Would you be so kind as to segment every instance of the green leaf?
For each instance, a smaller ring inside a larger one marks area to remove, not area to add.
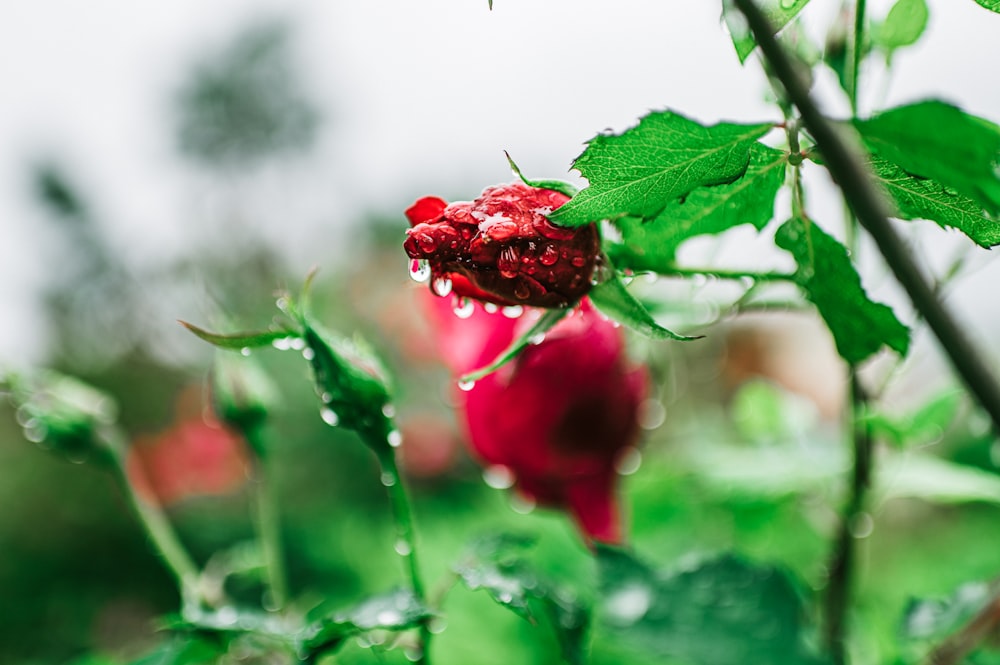
[[[804,639],[808,631],[803,619],[803,602],[785,574],[776,568],[754,564],[730,555],[708,560],[693,568],[670,574],[658,573],[626,551],[603,546],[597,550],[601,584],[602,619],[606,625],[631,647],[663,659],[695,665],[744,665],[749,662],[759,665],[815,665],[826,662],[808,651]]]
[[[357,432],[368,446],[379,455],[390,454],[392,446],[389,440],[394,430],[393,420],[384,414],[384,408],[390,401],[389,387],[384,369],[367,347],[358,340],[351,341],[336,337],[302,315],[303,336],[306,346],[304,353],[312,366],[317,392],[321,397],[324,420],[330,424],[337,424]]]
[[[221,334],[210,332],[185,321],[178,322],[200,338],[219,348],[238,350],[256,348],[271,345],[282,346],[285,340],[291,340],[299,337],[295,333],[285,330],[274,330],[255,332],[244,332],[228,334]]]
[[[934,221],[944,227],[950,227],[958,229],[982,247],[988,248],[1000,244],[1000,221],[992,219],[986,214],[981,204],[932,179],[913,176],[892,162],[874,157],[869,164],[873,173],[895,204],[899,217],[903,219],[926,219]]]
[[[816,307],[832,333],[838,352],[849,363],[856,365],[878,351],[884,344],[904,357],[908,350],[910,338],[909,329],[899,321],[889,306],[871,301],[864,290],[859,277],[844,246],[813,223],[793,217],[778,229],[775,236],[776,245],[792,254],[798,266],[795,276],[796,281]]]
[[[865,419],[876,434],[884,436],[898,446],[904,447],[929,445],[939,439],[954,420],[957,415],[963,392],[953,389],[948,389],[932,398],[911,413],[896,417],[875,413],[866,415]]]
[[[530,180],[524,177],[522,173],[507,151],[503,151],[511,168],[515,175],[525,184],[531,187],[546,189],[559,192],[571,197],[576,195],[578,191],[573,185],[567,182],[558,180]]]
[[[584,645],[590,621],[589,609],[569,590],[555,585],[551,580],[543,579],[524,557],[524,553],[534,542],[534,538],[516,534],[495,534],[480,538],[472,544],[454,570],[466,587],[472,590],[483,589],[497,603],[532,623],[536,621],[530,602],[539,603],[549,617],[565,660],[573,665],[581,665],[585,662]]]
[[[682,242],[695,236],[721,233],[737,225],[748,223],[760,230],[773,218],[775,195],[783,182],[787,157],[785,152],[756,143],[751,145],[748,166],[742,177],[728,184],[695,188],[685,196],[670,202],[659,215],[648,221],[633,217],[624,217],[615,222],[622,234],[622,243],[614,251],[616,265],[638,271],[645,270],[664,272],[673,263],[676,251]]]
[[[514,359],[525,348],[539,339],[543,338],[544,334],[570,313],[573,308],[549,309],[526,331],[516,339],[489,364],[460,377],[459,383],[472,383],[492,373]]]
[[[634,127],[619,135],[600,135],[592,139],[573,165],[589,182],[589,186],[548,216],[556,223],[568,226],[580,226],[591,222],[628,215],[646,218],[656,216],[673,200],[700,186],[728,183],[742,176],[748,165],[751,145],[772,128],[771,124],[746,125],[723,123],[707,127],[669,110],[648,114]]]
[[[1000,476],[994,473],[923,454],[912,453],[887,455],[884,461],[876,483],[876,493],[880,500],[896,498],[916,498],[935,503],[950,504],[973,502],[985,502],[1000,504]]]
[[[876,42],[888,51],[913,44],[918,40],[925,30],[928,19],[928,10],[925,0],[897,0],[889,12],[885,20],[877,31],[874,31],[873,36]]]
[[[1000,0],[975,0],[979,5],[985,8],[995,12],[1000,13]]]
[[[984,119],[968,114],[944,102],[932,100],[895,108],[855,124],[869,148],[878,156],[893,163],[913,175],[932,179],[974,200],[993,215],[1000,214],[1000,177],[997,172],[1000,155],[1000,127]]]
[[[396,632],[418,627],[433,616],[430,610],[418,599],[410,589],[398,589],[386,593],[370,597],[348,610],[336,613],[313,622],[303,630],[300,640],[300,654],[304,656],[315,653],[331,651],[339,647],[345,639],[358,634],[375,630],[383,630]]]
[[[723,6],[725,23],[729,31],[740,62],[744,63],[747,58],[757,45],[742,13],[732,4],[731,0],[727,0]],[[758,4],[776,33],[784,27],[808,4],[809,0],[767,0]]]
[[[590,300],[598,310],[610,318],[649,338],[662,340],[667,339],[682,341],[689,341],[702,338],[704,336],[684,336],[671,331],[659,325],[645,307],[635,297],[630,294],[620,276],[615,273],[613,277],[593,288],[589,294]]]

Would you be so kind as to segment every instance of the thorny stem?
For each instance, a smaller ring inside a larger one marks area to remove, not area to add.
[[[846,619],[850,601],[856,553],[853,529],[864,514],[866,501],[873,474],[873,442],[869,425],[859,418],[870,398],[861,386],[854,368],[850,372],[852,409],[849,415],[853,450],[853,471],[849,497],[845,508],[829,565],[827,592],[824,600],[825,614],[824,640],[835,665],[841,665],[846,662]]]
[[[281,532],[280,517],[267,470],[260,459],[253,460],[251,484],[251,497],[253,521],[262,552],[267,576],[268,594],[265,605],[268,610],[280,611],[284,608],[288,599],[288,589],[286,569],[281,541]],[[261,427],[251,427],[242,432],[253,450],[265,450],[262,440],[263,434]]]
[[[105,443],[113,461],[112,470],[128,501],[164,563],[176,579],[181,596],[183,610],[187,610],[207,601],[201,592],[199,582],[200,574],[196,565],[181,542],[159,503],[144,498],[137,492],[129,474],[137,481],[147,487],[151,487],[141,465],[134,465],[127,473],[125,465],[125,444],[120,434],[114,430],[104,433]]]
[[[983,360],[986,356],[980,353],[940,301],[913,259],[908,249],[888,221],[889,215],[883,198],[871,181],[859,155],[818,108],[812,99],[808,87],[797,74],[789,57],[774,37],[772,26],[753,0],[733,0],[744,15],[764,56],[785,88],[787,97],[799,110],[803,121],[825,158],[827,167],[859,222],[873,238],[887,264],[909,296],[915,308],[926,321],[951,362],[954,369],[978,403],[990,417],[994,432],[1000,432],[1000,387]],[[931,654],[930,662],[936,665],[948,665],[959,662],[963,654],[974,648],[981,636],[1000,625],[1000,592],[992,597],[986,609],[961,631]]]

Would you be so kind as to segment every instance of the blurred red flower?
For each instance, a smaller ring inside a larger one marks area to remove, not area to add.
[[[137,492],[148,500],[156,500],[165,505],[175,503],[191,496],[224,494],[236,491],[247,482],[248,455],[245,444],[240,436],[225,427],[206,409],[187,409],[180,407],[174,424],[162,432],[137,436],[130,447],[125,470]],[[189,401],[182,398],[179,404]]]
[[[608,543],[621,542],[622,534],[617,499],[618,474],[615,465],[624,452],[636,444],[639,434],[638,409],[649,391],[646,368],[631,366],[625,357],[623,333],[584,300],[576,310],[545,334],[545,339],[526,348],[515,360],[477,382],[462,394],[461,413],[473,453],[485,464],[505,467],[513,476],[518,492],[539,504],[568,509],[587,538]],[[430,308],[443,358],[457,376],[490,362],[533,322],[539,312],[532,310],[516,321],[478,306],[465,320],[454,315],[445,299],[435,298]]]
[[[545,216],[570,199],[564,194],[519,183],[488,187],[475,201],[448,203],[437,197],[423,197],[405,212],[413,228],[408,229],[404,249],[412,260],[426,260],[430,268],[432,289],[441,297],[450,293],[500,305],[520,305],[540,307],[560,307],[574,303],[587,293],[600,251],[600,242],[595,224],[572,228],[555,226]]]

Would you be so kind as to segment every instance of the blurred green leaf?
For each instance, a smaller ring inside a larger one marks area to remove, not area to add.
[[[151,653],[131,662],[131,665],[214,665],[225,652],[226,648],[213,641],[209,641],[194,635],[186,634],[172,636],[154,649]]]
[[[349,609],[318,620],[306,627],[300,640],[300,652],[303,656],[335,650],[349,637],[374,630],[401,631],[417,627],[432,617],[430,610],[418,600],[411,589],[398,589],[368,598],[357,605]]]
[[[740,224],[751,224],[760,231],[773,217],[775,196],[783,181],[787,159],[786,152],[755,143],[750,147],[750,159],[745,173],[732,183],[694,188],[686,195],[672,201],[653,219],[648,220],[632,217],[624,217],[617,220],[616,225],[622,233],[622,244],[614,249],[614,259],[619,268],[665,272],[673,263],[676,251],[682,242],[696,236],[721,233]]]
[[[675,333],[659,325],[645,307],[630,293],[619,275],[614,271],[612,277],[594,287],[589,294],[590,300],[599,311],[610,318],[649,338],[662,340],[669,339],[680,341],[689,341],[701,338],[703,336],[686,336]]]
[[[817,665],[826,661],[808,651],[805,642],[810,629],[804,619],[804,604],[785,573],[775,568],[751,563],[729,555],[706,561],[693,568],[670,574],[655,571],[626,551],[603,546],[597,550],[601,584],[602,618],[606,626],[631,647],[665,658],[695,665],[744,665],[749,662],[759,665]]]
[[[525,184],[532,187],[547,189],[559,192],[571,197],[575,196],[579,192],[576,188],[568,182],[557,180],[530,180],[524,177],[522,173],[507,151],[503,151],[511,168],[515,175]]]
[[[553,222],[568,226],[579,226],[605,219],[615,219],[624,215],[646,218],[656,216],[672,201],[701,186],[729,183],[741,177],[748,167],[751,146],[772,128],[771,124],[744,125],[723,123],[708,127],[671,111],[649,113],[635,126],[618,135],[599,135],[590,140],[586,149],[572,164],[589,182],[589,186],[548,216]]]
[[[277,400],[277,390],[269,377],[253,359],[237,354],[217,352],[210,377],[211,394],[216,413],[221,420],[238,431],[247,434],[263,425],[267,419],[269,410]],[[256,447],[260,442],[260,437],[250,435],[246,437],[247,442],[254,447],[257,455],[262,455],[267,452]]]
[[[873,40],[888,51],[913,44],[918,40],[925,30],[928,19],[928,10],[925,0],[897,0],[888,13],[885,20],[878,29],[873,31]]]
[[[885,437],[899,446],[914,446],[927,445],[940,439],[943,433],[954,420],[960,406],[963,392],[953,389],[949,389],[933,397],[911,413],[898,417],[892,417],[885,414],[875,413],[864,416],[874,433]]]
[[[994,473],[923,454],[911,452],[904,454],[900,453],[889,455],[880,463],[882,467],[876,478],[876,494],[883,500],[898,498],[915,498],[936,503],[949,504],[979,501],[1000,504],[1000,476]]]
[[[232,350],[252,349],[271,345],[282,346],[286,340],[291,340],[297,337],[295,333],[284,330],[274,330],[254,332],[243,332],[227,334],[212,333],[185,321],[178,322],[201,339],[217,347]]]
[[[1000,13],[1000,0],[975,0],[979,5],[990,10],[995,12]]]
[[[584,641],[589,627],[590,615],[588,607],[580,601],[574,593],[540,577],[534,568],[524,557],[525,550],[536,542],[533,538],[521,535],[504,533],[482,537],[469,546],[464,557],[452,568],[469,590],[484,589],[493,601],[529,621],[535,623],[530,601],[540,603],[544,611],[549,617],[565,660],[573,665],[581,665],[585,662]]]
[[[742,13],[732,4],[731,0],[727,0],[723,5],[724,19],[740,61],[743,64],[747,58],[757,45]],[[757,3],[776,33],[784,27],[808,4],[809,0],[767,0]]]
[[[736,427],[743,436],[752,441],[763,443],[790,439],[804,432],[815,420],[815,407],[802,397],[790,393],[767,380],[755,379],[743,383],[733,396],[731,403],[732,416]]]
[[[873,158],[870,163],[873,173],[896,205],[898,216],[903,219],[925,219],[934,221],[943,227],[951,227],[959,230],[981,246],[987,248],[1000,244],[1000,221],[990,218],[979,203],[932,179],[913,176],[892,162],[883,159]]]
[[[856,121],[855,125],[869,148],[878,156],[890,161],[911,174],[932,179],[976,201],[992,215],[1000,214],[1000,176],[997,172],[997,164],[1000,159],[1000,127],[985,119],[965,113],[956,107],[940,101],[930,100],[888,110],[869,119]]]
[[[563,309],[549,309],[527,330],[517,338],[489,364],[460,377],[460,383],[472,383],[492,373],[514,359],[525,348],[543,338],[545,333],[556,325],[560,321],[573,311],[571,307]]]
[[[798,266],[795,276],[796,282],[802,287],[810,301],[814,303],[831,332],[840,355],[851,364],[859,363],[875,353],[884,345],[905,356],[910,342],[909,329],[899,321],[889,306],[871,301],[864,290],[859,277],[844,246],[813,223],[793,217],[778,229],[775,236],[776,245],[792,254]]]

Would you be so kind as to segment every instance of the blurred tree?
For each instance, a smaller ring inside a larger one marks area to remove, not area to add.
[[[209,166],[226,170],[240,170],[282,153],[291,153],[307,149],[313,142],[319,122],[319,115],[297,76],[291,53],[291,33],[288,25],[278,20],[253,24],[237,34],[230,44],[195,67],[177,95],[178,115],[177,140],[180,150],[186,155]]]

